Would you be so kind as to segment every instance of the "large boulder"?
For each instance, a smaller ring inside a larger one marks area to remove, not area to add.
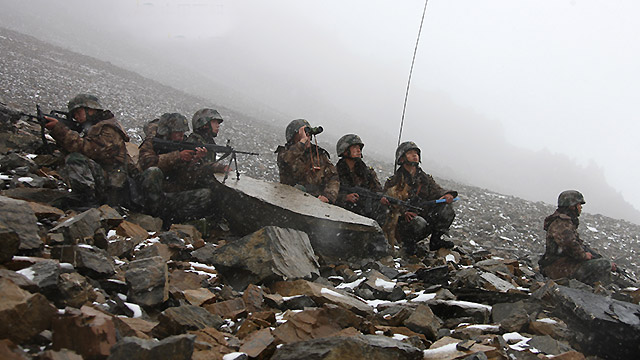
[[[10,280],[4,278],[0,278],[0,292],[2,300],[0,302],[0,338],[9,339],[17,343],[27,340],[33,336],[50,327],[53,318],[57,313],[55,306],[48,301],[43,295],[38,293],[32,294],[22,289]]]
[[[104,358],[109,355],[111,347],[116,343],[116,331],[112,317],[93,308],[88,306],[83,306],[79,309],[67,307],[64,314],[62,314],[53,320],[52,327],[53,334],[52,339],[54,350],[67,349],[73,350],[87,359]]]
[[[162,257],[157,256],[149,258],[133,261],[128,265],[125,275],[126,281],[129,288],[128,298],[143,306],[154,306],[165,302],[168,298],[169,291],[168,270],[166,263]]]
[[[306,233],[297,230],[268,226],[239,240],[231,242],[215,251],[209,262],[214,265],[220,274],[237,290],[243,290],[250,284],[290,279],[311,278],[319,276],[319,266]]]
[[[74,244],[84,239],[84,238],[93,237],[96,230],[101,227],[101,213],[97,208],[92,208],[71,218],[58,225],[50,230],[51,233],[58,233],[64,235],[65,244]]]
[[[223,185],[221,174],[215,190],[219,206],[218,210],[227,219],[234,230],[248,234],[269,225],[297,229],[307,233],[316,254],[328,261],[367,257],[378,257],[388,254],[389,247],[380,227],[375,220],[361,216],[336,206],[324,203],[306,193],[287,185],[259,180],[244,175],[240,180],[228,178]]]
[[[26,201],[9,198],[10,197],[0,196],[0,207],[3,211],[0,211],[0,228],[8,230],[7,235],[11,232],[15,232],[19,237],[20,241],[19,250],[30,250],[39,249],[43,244],[38,233],[37,219],[34,212]]]
[[[112,347],[111,352],[108,358],[113,360],[126,359],[149,360],[190,360],[193,355],[195,335],[185,335],[187,334],[168,337],[160,341],[154,339],[148,340],[142,339],[135,337],[126,337],[121,340]]]

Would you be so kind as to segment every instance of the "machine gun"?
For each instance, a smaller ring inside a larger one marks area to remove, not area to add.
[[[54,145],[49,143],[46,138],[45,131],[45,125],[47,124],[48,120],[43,117],[45,116],[54,118],[63,124],[70,129],[79,133],[83,131],[82,130],[81,125],[69,119],[68,113],[63,111],[56,110],[52,110],[49,114],[44,114],[41,109],[39,104],[36,104],[36,115],[31,114],[22,112],[21,111],[20,115],[36,121],[37,121],[41,128],[41,137],[43,145],[40,152],[49,154],[53,152],[54,148]]]
[[[239,172],[237,162],[237,154],[256,155],[260,155],[254,152],[240,151],[233,148],[229,145],[230,140],[227,141],[227,145],[224,146],[215,144],[202,144],[183,142],[176,142],[169,140],[162,139],[154,137],[152,141],[154,149],[157,153],[163,153],[175,151],[190,150],[196,150],[196,148],[205,148],[209,151],[224,154],[224,155],[216,161],[220,161],[230,156],[229,167],[233,161],[235,166],[237,179],[239,180]],[[226,171],[223,181],[223,184],[228,177],[228,171]]]

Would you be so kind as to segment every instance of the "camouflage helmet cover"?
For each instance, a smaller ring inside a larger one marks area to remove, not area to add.
[[[192,120],[192,126],[194,131],[208,124],[212,120],[218,120],[219,124],[223,122],[223,119],[221,115],[217,110],[209,108],[203,108],[194,113]]]
[[[89,108],[99,110],[103,110],[103,108],[96,96],[89,94],[78,94],[68,102],[68,111],[70,114],[75,110],[79,108],[84,108],[82,107]]]
[[[341,137],[338,141],[336,145],[336,151],[339,157],[343,156],[343,153],[353,145],[360,145],[361,150],[364,146],[364,144],[359,136],[355,134],[348,134]]]
[[[173,132],[186,132],[189,130],[187,118],[181,114],[177,113],[164,113],[160,118],[157,124],[157,134],[164,136],[168,135]]]
[[[287,143],[291,142],[300,128],[300,127],[305,126],[309,126],[310,128],[310,125],[308,121],[304,119],[295,119],[290,122],[286,128],[285,132],[285,136]]]
[[[566,190],[559,194],[558,199],[558,207],[570,207],[579,204],[586,204],[583,195],[579,191],[573,190]]]
[[[400,159],[410,150],[415,150],[417,151],[419,156],[421,156],[421,151],[417,144],[411,141],[407,141],[400,144],[397,149],[396,152],[395,156],[396,164],[399,165],[401,164]]]

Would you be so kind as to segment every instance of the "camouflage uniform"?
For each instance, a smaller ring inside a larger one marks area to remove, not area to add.
[[[406,210],[401,207],[394,207],[383,228],[391,245],[395,245],[397,239],[402,240],[405,252],[409,254],[416,254],[416,243],[430,235],[430,250],[436,250],[442,247],[452,248],[454,243],[442,239],[443,235],[448,233],[449,228],[455,218],[455,213],[451,204],[446,204],[424,207],[411,222],[407,222],[404,216]],[[404,168],[405,154],[410,150],[416,150],[420,156],[420,150],[414,142],[404,142],[396,149],[396,162],[399,166],[394,175],[385,182],[384,190],[387,195],[404,201],[408,201],[420,207],[420,201],[429,201],[439,199],[446,194],[450,194],[454,197],[458,196],[458,192],[450,190],[446,191],[436,183],[432,176],[424,172],[417,163],[412,165],[417,169],[414,176]]]
[[[156,151],[153,144],[153,137],[165,138],[169,133],[161,135],[158,130],[162,125],[163,117],[182,120],[182,115],[176,113],[172,114],[164,114],[161,118],[159,124],[140,145],[139,158],[139,164],[143,171],[142,178],[142,187],[145,194],[145,209],[154,216],[158,216],[171,223],[200,218],[211,215],[214,202],[212,188],[213,184],[217,182],[214,173],[214,164],[193,161],[189,162],[183,161],[180,157],[180,151],[162,152]]]
[[[212,151],[208,151],[206,156],[200,161],[205,162],[209,162],[213,168],[215,172],[222,173],[225,171],[226,166],[222,163],[220,163],[218,158],[216,152]],[[185,142],[196,144],[216,144],[214,137],[211,136],[207,137],[195,132],[193,132],[186,138]]]
[[[579,223],[577,212],[564,208],[559,208],[544,220],[544,229],[547,233],[545,253],[539,262],[541,272],[546,276],[552,279],[567,278],[574,278],[589,285],[599,281],[608,284],[611,280],[611,261],[601,258],[587,259],[585,243],[580,238],[577,230]],[[597,254],[591,254],[597,257]]]
[[[97,113],[93,116],[88,117],[86,122],[81,125],[83,129],[81,134],[71,130],[60,121],[50,130],[50,134],[64,151],[70,153],[65,159],[64,175],[73,192],[73,196],[84,204],[92,204],[106,203],[113,206],[122,205],[129,205],[128,190],[130,176],[135,176],[138,170],[127,151],[125,143],[130,140],[111,112],[106,110],[96,109]],[[82,96],[86,97],[90,95],[80,94],[69,103]],[[75,109],[70,105],[70,114]]]
[[[280,183],[303,188],[307,192],[316,197],[323,194],[332,204],[337,200],[340,185],[338,174],[334,165],[329,161],[329,155],[327,151],[317,146],[312,144],[308,147],[302,143],[298,142],[284,146],[279,146],[276,152],[280,178]]]
[[[361,187],[377,193],[382,193],[382,187],[373,168],[366,165],[362,159],[355,159],[354,168],[352,172],[347,163],[346,159],[341,158],[336,165],[337,170],[341,187]],[[375,219],[379,222],[383,222],[386,215],[386,209],[380,204],[379,200],[368,197],[361,196],[356,203],[347,202],[346,199],[347,192],[341,188],[337,198],[336,205],[361,215]]]

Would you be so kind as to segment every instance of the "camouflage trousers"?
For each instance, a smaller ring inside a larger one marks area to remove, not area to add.
[[[141,185],[143,193],[145,211],[154,216],[162,218],[166,224],[178,223],[210,216],[214,211],[214,192],[209,188],[204,188],[174,192],[163,192],[164,180],[164,175],[161,169],[155,167],[151,167],[143,172],[141,176]]]
[[[594,259],[588,260],[582,263],[572,275],[571,277],[586,284],[593,284],[600,281],[603,284],[607,284],[612,282],[611,269],[611,261],[603,258]]]
[[[402,240],[405,252],[409,254],[415,254],[416,250],[416,243],[430,236],[430,243],[439,242],[444,234],[448,234],[449,229],[455,218],[455,212],[451,204],[440,204],[423,211],[420,215],[415,217],[412,221],[408,222],[402,216],[398,222],[398,234]]]
[[[370,197],[366,197],[362,196],[356,203],[346,203],[344,206],[345,209],[355,213],[375,220],[382,226],[387,218],[389,212],[388,207],[381,204],[379,200]]]
[[[65,159],[65,163],[62,173],[67,185],[72,189],[71,199],[82,205],[88,205],[107,204],[111,206],[125,205],[127,202],[127,175],[126,171],[114,167],[106,170],[103,167],[93,160],[80,153],[71,153]]]

